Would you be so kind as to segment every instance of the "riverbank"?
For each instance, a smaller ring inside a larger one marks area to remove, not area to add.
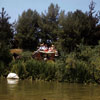
[[[93,48],[89,46],[84,46],[80,49],[79,50],[81,51],[72,52],[68,54],[61,54],[61,56],[59,56],[59,58],[54,61],[50,60],[46,61],[40,60],[36,60],[29,56],[26,56],[29,54],[27,53],[32,54],[28,51],[25,55],[25,51],[22,58],[18,60],[12,60],[12,61],[9,65],[11,73],[12,72],[14,72],[18,74],[21,80],[22,79],[26,79],[32,77],[33,80],[39,79],[37,80],[54,81],[64,82],[73,83],[100,83],[100,79],[99,60],[100,57],[99,52],[99,44],[97,47]]]
[[[20,52],[21,58],[19,59],[12,59],[8,66],[7,64],[6,66],[3,62],[0,62],[0,66],[2,66],[0,70],[1,77],[2,76],[7,77],[7,76],[10,72],[14,72],[14,73],[18,74],[19,78],[22,79],[29,79],[36,80],[53,81],[65,82],[72,83],[96,83],[100,84],[100,61],[99,63],[100,56],[99,49],[100,51],[100,47],[98,44],[95,48],[88,46],[80,46],[77,50],[77,51],[72,52],[68,54],[69,53],[60,52],[60,56],[55,61],[49,60],[46,61],[42,60],[36,60],[32,58],[32,52],[30,51],[25,51],[21,53]]]

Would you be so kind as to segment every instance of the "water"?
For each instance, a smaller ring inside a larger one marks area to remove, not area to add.
[[[66,83],[50,82],[33,81],[26,80],[22,81],[21,80],[19,81],[13,80],[15,81],[3,79],[1,80],[0,78],[0,100],[100,100],[100,85],[91,85],[75,84],[71,83],[71,84]]]

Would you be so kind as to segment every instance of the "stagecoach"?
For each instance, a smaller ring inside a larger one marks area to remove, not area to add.
[[[58,56],[58,52],[55,50],[51,51],[47,50],[36,50],[38,51],[34,51],[32,55],[32,58],[38,60],[46,60],[44,61],[49,60],[53,60],[54,61]],[[23,51],[20,49],[13,49],[9,51],[12,53],[12,54],[15,60],[17,59],[21,59],[23,57],[20,55]]]
[[[49,60],[56,60],[54,59],[58,57],[58,52],[56,51],[44,51],[38,50],[40,51],[35,51],[32,56],[34,58],[38,60],[46,60],[44,61]]]

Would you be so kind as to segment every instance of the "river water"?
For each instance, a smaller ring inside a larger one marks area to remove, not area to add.
[[[69,83],[71,84],[67,83],[51,82],[36,81],[26,80],[23,81],[21,80],[18,81],[14,80],[0,79],[0,100],[100,100],[100,85],[87,85],[79,84]]]

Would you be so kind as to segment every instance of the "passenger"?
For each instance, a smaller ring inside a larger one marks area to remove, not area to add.
[[[48,51],[48,47],[46,43],[44,46],[44,42],[43,44],[40,44],[39,50],[42,51]]]
[[[47,44],[45,44],[44,51],[48,51],[48,47]]]
[[[53,52],[55,50],[55,46],[53,44],[49,49],[49,51]]]
[[[40,44],[39,50],[42,51],[44,50],[44,43],[42,44]]]

